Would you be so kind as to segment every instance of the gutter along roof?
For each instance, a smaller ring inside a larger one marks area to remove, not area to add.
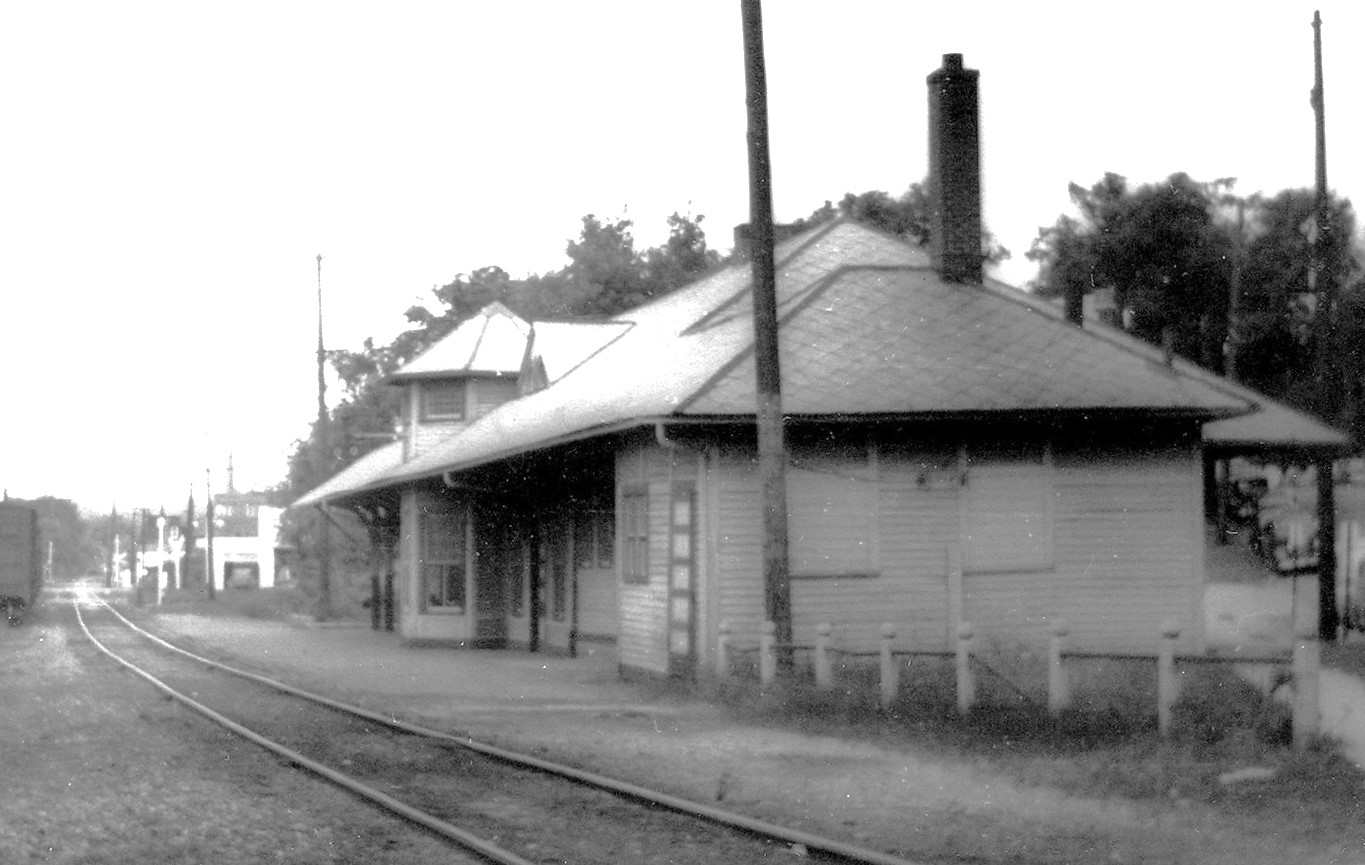
[[[1221,379],[1178,362],[1167,364],[1159,353],[1123,333],[1080,329],[1066,323],[1053,305],[995,281],[977,285],[943,282],[919,247],[866,226],[840,219],[778,245],[777,274],[784,412],[788,417],[838,420],[971,418],[1081,413],[1224,418],[1256,410],[1258,402],[1249,391],[1224,388]],[[573,346],[573,359],[551,364],[548,385],[501,406],[405,463],[381,457],[357,472],[358,463],[300,501],[312,501],[427,478],[558,445],[662,421],[707,420],[753,422],[755,397],[750,267],[740,262],[613,319],[582,324],[580,335],[558,332],[574,325],[553,324],[542,331],[546,345]],[[440,343],[392,377],[396,380],[437,373],[436,357],[456,361],[475,356],[463,335],[452,350]],[[445,374],[473,370],[469,361]]]

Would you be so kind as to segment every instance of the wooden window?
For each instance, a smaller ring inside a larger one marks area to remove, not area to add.
[[[793,460],[787,476],[788,493],[790,570],[792,577],[857,577],[876,576],[879,569],[877,546],[879,487],[875,463],[866,451],[851,451],[844,454],[800,457]]]
[[[579,569],[599,568],[608,569],[612,567],[614,556],[614,514],[609,510],[580,510],[575,520],[575,540],[574,551],[575,567]]]
[[[975,452],[969,455],[962,497],[963,569],[969,572],[1020,572],[1050,570],[1053,566],[1053,488],[1051,463],[1042,447],[1001,449]]]
[[[549,606],[550,617],[556,621],[563,621],[567,618],[568,604],[568,577],[569,567],[567,543],[569,525],[564,518],[554,518],[546,528],[546,536],[542,546],[542,573],[548,572]]]
[[[462,510],[424,511],[419,518],[420,567],[424,609],[461,611],[465,604],[466,548],[467,518]]]
[[[610,511],[605,510],[596,512],[597,518],[595,522],[596,536],[596,553],[597,567],[601,569],[610,569],[614,566],[615,530],[615,514]]]
[[[649,530],[648,517],[648,492],[643,488],[631,488],[622,492],[621,525],[621,566],[622,580],[627,583],[643,584],[649,582],[648,559]]]
[[[510,569],[510,615],[515,618],[522,618],[525,614],[525,602],[530,572],[530,549],[529,544],[520,540],[517,544],[517,555],[515,559],[515,568]]]
[[[465,413],[465,381],[446,381],[444,382],[422,382],[421,387],[421,421],[440,421],[463,420]]]

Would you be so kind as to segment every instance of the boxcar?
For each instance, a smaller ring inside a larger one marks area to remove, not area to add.
[[[42,579],[42,570],[39,552],[37,513],[33,508],[13,503],[0,503],[0,605],[10,625],[17,625],[36,600]]]

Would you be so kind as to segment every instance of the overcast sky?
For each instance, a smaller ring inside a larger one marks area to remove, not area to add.
[[[68,2],[0,3],[0,275],[3,420],[0,424],[0,485],[15,497],[66,496],[96,511],[143,506],[179,509],[210,466],[220,488],[232,453],[238,488],[271,486],[283,477],[286,456],[316,413],[317,254],[321,254],[327,347],[358,348],[367,335],[384,344],[404,327],[403,311],[458,274],[495,263],[517,276],[558,269],[585,213],[634,219],[638,247],[660,243],[671,211],[701,214],[713,246],[728,251],[732,226],[747,219],[744,91],[739,0],[523,2]],[[1365,13],[1358,2],[1037,3],[769,0],[764,9],[777,220],[796,219],[849,190],[901,192],[926,173],[925,76],[952,52],[981,72],[984,200],[987,225],[1015,255],[999,275],[1021,285],[1033,275],[1024,255],[1038,230],[1069,210],[1067,183],[1092,184],[1109,170],[1146,183],[1182,170],[1201,180],[1235,176],[1243,194],[1313,184],[1312,12],[1323,10],[1330,184],[1345,197],[1365,198],[1360,88],[1365,87]]]

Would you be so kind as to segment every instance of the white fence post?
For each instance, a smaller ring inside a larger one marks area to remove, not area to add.
[[[762,685],[766,686],[772,683],[776,676],[775,639],[775,623],[771,621],[765,621],[762,625],[762,629],[759,642],[759,661],[760,681]]]
[[[1171,730],[1173,719],[1173,707],[1178,697],[1179,689],[1175,666],[1175,652],[1180,633],[1180,626],[1178,621],[1171,619],[1163,623],[1160,636],[1157,677],[1157,697],[1158,729],[1161,736],[1168,736]]]
[[[1049,692],[1048,703],[1050,712],[1055,715],[1070,707],[1071,700],[1068,676],[1063,661],[1063,654],[1069,633],[1069,623],[1063,618],[1059,617],[1052,622],[1049,644],[1048,667],[1049,671],[1048,680]]]
[[[1305,748],[1317,734],[1320,726],[1319,689],[1320,643],[1316,636],[1298,636],[1295,641],[1292,663],[1294,694],[1292,710],[1292,744],[1295,749]]]
[[[881,704],[883,708],[889,708],[899,694],[899,672],[892,649],[892,645],[896,635],[895,626],[889,623],[884,623],[881,627],[880,652],[880,678]]]
[[[1294,692],[1292,710],[1292,745],[1297,749],[1306,747],[1318,733],[1320,728],[1319,683],[1320,643],[1318,637],[1316,611],[1318,607],[1317,591],[1321,591],[1317,581],[1310,579],[1295,579],[1295,617],[1294,628],[1295,640],[1291,667]]]
[[[728,621],[723,620],[719,623],[718,630],[715,673],[720,679],[728,678],[731,672],[730,659],[730,650],[731,631]]]
[[[827,690],[833,687],[833,672],[830,654],[830,648],[832,625],[827,622],[822,622],[817,625],[817,633],[815,645],[814,670],[817,689]]]
[[[966,714],[971,710],[976,701],[975,679],[971,665],[971,654],[974,632],[970,622],[964,621],[957,626],[956,663],[957,699],[959,713]]]

